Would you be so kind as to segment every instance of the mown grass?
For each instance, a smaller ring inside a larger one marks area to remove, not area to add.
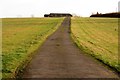
[[[2,19],[0,17],[0,80],[2,79]]]
[[[56,30],[63,20],[63,18],[12,18],[4,19],[2,19],[2,36],[2,64],[3,62],[2,70],[3,78],[14,78],[18,72],[31,58],[35,50],[44,42],[46,38]]]
[[[93,56],[97,59],[108,65],[113,68],[120,72],[120,64],[118,62],[118,19],[116,18],[72,18],[71,25],[72,36],[74,40],[78,46],[80,48],[87,53]]]

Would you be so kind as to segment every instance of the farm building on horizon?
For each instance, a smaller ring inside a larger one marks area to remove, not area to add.
[[[120,18],[120,12],[107,13],[104,14],[100,13],[97,12],[97,14],[93,14],[89,17],[105,17],[116,18]]]
[[[72,15],[68,13],[52,13],[48,14],[45,14],[44,17],[72,17]]]

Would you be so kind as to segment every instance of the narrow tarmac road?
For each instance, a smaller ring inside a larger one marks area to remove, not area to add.
[[[70,18],[65,18],[63,22],[57,31],[48,38],[42,46],[38,49],[37,53],[33,58],[32,60],[27,67],[25,71],[24,70],[23,78],[117,78],[118,76],[110,70],[104,66],[96,60],[89,56],[85,54],[81,51],[80,50],[74,43],[71,38],[70,33]]]

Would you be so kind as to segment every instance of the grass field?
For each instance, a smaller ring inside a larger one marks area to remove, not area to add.
[[[2,19],[0,19],[0,79],[2,79]]]
[[[93,56],[97,59],[99,60],[120,72],[120,64],[118,64],[118,19],[112,18],[72,18],[71,25],[72,36],[79,48],[80,48],[85,52]]]
[[[3,78],[8,78],[12,77],[12,78],[16,76],[17,71],[23,68],[23,64],[24,66],[31,58],[31,57],[36,49],[41,45],[46,38],[56,30],[63,20],[63,18],[7,18],[9,19],[5,18],[7,19],[2,19],[2,36],[2,47],[3,67],[2,71],[3,75]]]

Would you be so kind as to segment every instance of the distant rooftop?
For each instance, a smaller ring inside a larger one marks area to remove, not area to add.
[[[71,17],[73,16],[69,13],[52,13],[48,14],[45,14],[44,17]]]

